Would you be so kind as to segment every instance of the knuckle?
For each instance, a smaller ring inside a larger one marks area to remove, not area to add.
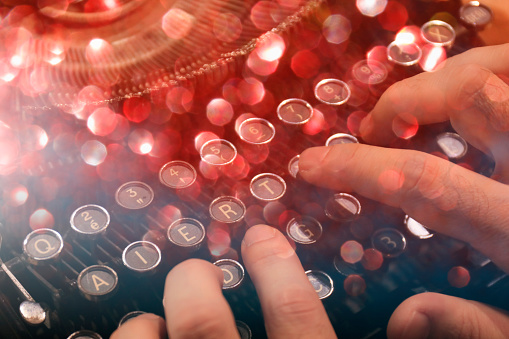
[[[413,198],[428,197],[437,188],[436,185],[441,185],[438,181],[441,175],[441,167],[437,161],[426,154],[414,151],[409,151],[407,157],[404,158],[401,168],[402,175],[405,175],[405,183],[407,186],[407,196]]]
[[[287,286],[280,294],[279,298],[272,299],[269,308],[272,315],[293,323],[298,323],[300,324],[309,322],[309,320],[315,318],[318,311],[318,303],[317,305],[318,298],[315,292],[311,289],[306,288],[302,286]]]
[[[179,313],[179,317],[175,319],[174,325],[170,328],[170,337],[174,336],[182,339],[193,338],[207,338],[224,332],[225,322],[223,318],[218,316],[216,307],[212,305],[197,304],[192,302],[180,308]]]
[[[457,103],[464,104],[472,104],[477,96],[479,96],[486,82],[486,79],[491,75],[490,71],[476,64],[466,64],[458,66],[455,73],[460,75],[459,82],[457,87],[457,93],[456,97]]]

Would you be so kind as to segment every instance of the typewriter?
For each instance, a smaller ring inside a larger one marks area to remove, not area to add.
[[[356,136],[359,122],[392,83],[424,71],[432,71],[441,60],[482,44],[476,33],[491,21],[492,11],[475,0],[465,5],[453,0],[353,0],[203,1],[135,0],[3,1],[1,6],[0,129],[0,264],[0,338],[107,338],[120,324],[146,311],[163,316],[162,295],[165,276],[173,266],[188,258],[201,258],[217,264],[224,271],[224,293],[234,313],[241,338],[266,338],[259,301],[239,254],[242,237],[249,227],[261,223],[277,227],[292,240],[309,278],[323,302],[337,334],[344,338],[384,338],[389,317],[401,302],[414,294],[433,291],[485,302],[508,310],[509,278],[488,259],[464,243],[433,232],[402,212],[348,192],[335,192],[307,184],[298,178],[298,154],[312,146],[362,142]],[[489,177],[494,163],[463,140],[448,123],[420,127],[416,134],[398,146],[434,153]]]

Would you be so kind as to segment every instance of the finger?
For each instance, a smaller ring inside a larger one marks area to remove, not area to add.
[[[387,331],[388,337],[392,339],[437,338],[457,339],[464,338],[483,338],[498,339],[506,338],[509,331],[509,315],[503,311],[487,305],[450,296],[433,293],[424,293],[412,297],[404,301],[395,311],[390,319]]]
[[[506,145],[509,140],[509,87],[498,75],[498,71],[509,76],[509,64],[505,61],[504,56],[509,57],[509,44],[505,45],[469,51],[450,59],[442,69],[432,73],[422,73],[414,77],[406,79],[391,86],[382,96],[373,110],[361,123],[360,134],[365,141],[376,144],[388,144],[397,137],[406,137],[408,128],[415,128],[416,124],[427,124],[450,120],[454,128],[474,146],[495,157],[498,162],[508,162],[508,153]]]
[[[282,338],[336,338],[334,331],[323,306],[307,277],[294,250],[283,235],[274,228],[263,225],[252,226],[247,232],[242,243],[242,257],[259,296],[263,311],[268,337],[275,339]]]
[[[393,206],[402,208],[406,213],[423,224],[444,234],[469,242],[476,248],[489,257],[503,269],[509,272],[509,251],[507,245],[509,241],[509,229],[507,225],[509,214],[507,210],[509,190],[507,186],[444,160],[425,153],[407,150],[388,149],[359,144],[347,144],[330,147],[319,147],[308,149],[299,156],[299,173],[303,179],[311,183],[339,191],[353,191],[368,198]]]
[[[136,339],[140,338],[153,339],[161,339],[166,338],[166,324],[164,319],[154,314],[142,314],[128,321],[121,326],[111,335],[110,339]]]
[[[233,315],[229,306],[222,293],[223,273],[219,268],[208,262],[196,259],[191,259],[181,263],[172,269],[167,277],[165,286],[163,303],[165,307],[165,312],[168,332],[171,339],[188,338],[239,338]]]

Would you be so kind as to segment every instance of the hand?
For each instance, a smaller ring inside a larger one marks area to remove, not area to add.
[[[266,329],[270,338],[336,338],[335,334],[322,304],[307,277],[294,250],[283,235],[274,228],[262,224],[250,228],[246,233],[241,247],[244,264],[255,286],[262,306]],[[167,277],[164,294],[164,300],[166,323],[162,318],[152,314],[144,314],[128,321],[112,334],[111,339],[165,338],[168,332],[170,339],[187,338],[239,338],[232,313],[222,293],[223,273],[219,268],[204,260],[190,259],[174,267]]]
[[[372,199],[401,208],[409,215],[429,228],[470,243],[475,248],[489,257],[502,269],[509,273],[509,187],[502,183],[509,183],[509,85],[509,44],[473,49],[448,60],[441,70],[431,73],[423,73],[393,85],[382,96],[374,109],[361,123],[360,134],[365,141],[380,144],[389,144],[397,137],[392,129],[394,121],[417,120],[420,125],[449,120],[458,133],[474,146],[492,156],[496,162],[496,181],[434,156],[416,151],[383,148],[360,144],[352,144],[313,148],[303,152],[299,161],[299,174],[311,183],[340,191],[352,191]],[[419,338],[423,337],[442,338],[505,338],[509,332],[509,316],[502,311],[480,303],[432,293],[415,295],[401,304],[394,313],[388,325],[388,335],[392,338]]]

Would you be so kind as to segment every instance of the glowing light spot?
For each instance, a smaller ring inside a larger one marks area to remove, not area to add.
[[[450,269],[447,276],[449,284],[454,287],[458,288],[462,288],[467,286],[469,284],[470,280],[470,275],[469,271],[465,268],[461,266],[457,266]]]
[[[364,253],[363,246],[359,243],[357,241],[351,240],[350,241],[346,241],[341,247],[341,256],[342,258],[345,262],[353,264],[359,262],[362,258]]]
[[[207,163],[202,160],[201,160],[199,164],[199,170],[203,177],[207,179],[214,180],[218,179],[220,175],[220,169],[216,166]]]
[[[313,114],[311,118],[303,127],[303,132],[308,135],[315,135],[322,131],[325,128],[326,124],[324,116],[319,110],[315,109],[313,109]]]
[[[361,262],[364,268],[368,270],[373,271],[379,269],[382,265],[384,260],[381,252],[375,249],[371,248],[364,250],[364,254],[362,259]]]
[[[213,28],[213,32],[217,39],[222,41],[229,42],[235,41],[240,35],[242,31],[242,23],[238,17],[231,13],[221,13],[215,18]]]
[[[265,95],[265,90],[264,86],[262,82],[254,78],[246,78],[239,83],[238,88],[238,95],[242,103],[250,105],[254,105],[261,102]]]
[[[447,55],[444,47],[427,45],[422,48],[423,55],[419,63],[423,70],[429,72],[435,71],[440,67],[438,66],[447,59]]]
[[[398,33],[395,38],[395,41],[402,44],[410,44],[415,42],[415,37],[412,33],[408,32],[404,32],[402,33]]]
[[[194,95],[192,91],[186,88],[182,87],[176,87],[168,91],[166,98],[166,104],[169,109],[174,113],[178,113],[179,114],[187,112],[190,110],[193,104],[193,99]]]
[[[194,20],[195,22],[195,17],[189,13],[181,9],[176,8],[172,8],[162,17],[162,28],[165,33],[169,38],[176,39],[181,39],[185,37],[190,31],[193,26]]]
[[[387,4],[387,0],[357,0],[356,5],[358,9],[363,15],[371,17],[375,17],[381,13],[385,10]]]
[[[380,186],[389,193],[394,193],[398,191],[403,186],[405,179],[404,174],[395,170],[386,170],[381,173],[378,179]]]
[[[200,133],[195,137],[194,141],[195,149],[199,152],[204,144],[209,141],[211,140],[220,139],[217,135],[211,132],[206,131]]]
[[[154,221],[158,224],[154,225],[158,228],[166,230],[168,226],[178,219],[182,218],[182,214],[180,210],[180,209],[175,206],[171,205],[165,205],[164,207],[157,211],[156,220]]]
[[[147,99],[140,97],[133,97],[124,101],[123,107],[123,111],[127,119],[133,122],[139,123],[145,120],[149,117],[151,110],[151,103]]]
[[[106,41],[102,39],[96,38],[90,41],[86,49],[86,56],[87,60],[91,63],[98,63],[102,62],[107,61],[112,54],[113,50],[112,46]]]
[[[322,29],[322,33],[326,40],[330,43],[339,44],[349,39],[352,30],[350,21],[345,17],[339,14],[335,14],[330,16],[324,21]]]
[[[30,227],[34,230],[42,228],[53,228],[54,224],[54,219],[53,215],[47,210],[42,208],[33,212],[30,217],[29,220]]]
[[[128,139],[128,143],[129,147],[134,153],[139,154],[147,154],[151,151],[154,144],[154,139],[152,133],[147,130],[143,129],[137,129],[130,133]]]
[[[116,0],[103,0],[105,6],[109,9],[113,9],[119,6],[119,5]]]
[[[365,292],[366,288],[366,284],[364,279],[361,276],[357,275],[349,275],[345,280],[343,285],[344,287],[345,292],[351,296],[357,296],[361,295]]]
[[[23,64],[23,58],[19,55],[13,55],[10,60],[11,65],[14,67],[20,68]]]
[[[28,191],[25,186],[17,184],[15,186],[5,190],[4,192],[4,196],[5,200],[10,206],[17,207],[23,205],[27,200],[29,196]]]
[[[206,110],[206,114],[209,121],[214,125],[219,126],[223,126],[229,123],[233,117],[233,113],[234,114],[232,105],[227,101],[223,99],[218,98],[210,101],[207,106]]]
[[[16,68],[12,66],[12,65],[8,60],[8,59],[3,58],[5,59],[0,59],[0,79],[4,82],[9,82],[16,78],[20,70]]]
[[[399,30],[397,34],[396,33],[395,41],[399,44],[409,44],[416,43],[420,45],[423,43],[422,38],[421,31],[420,27],[413,25],[409,26],[405,26]]]
[[[91,140],[84,143],[81,148],[81,157],[87,164],[92,166],[96,166],[102,163],[105,159],[107,155],[107,150],[105,145],[100,142],[96,140]]]
[[[108,108],[102,107],[97,109],[88,117],[87,122],[87,126],[93,134],[101,136],[105,136],[113,132],[117,124],[116,116],[114,112]]]
[[[40,150],[44,148],[48,143],[49,139],[47,134],[45,130],[41,127],[37,125],[29,125],[22,129],[21,134],[20,134],[22,138],[20,139],[22,146],[25,150],[34,151]]]
[[[255,51],[261,59],[269,62],[277,60],[281,58],[286,48],[285,43],[283,39],[280,35],[270,32],[268,32],[260,38]]]
[[[400,138],[407,140],[415,136],[419,128],[419,124],[416,117],[408,113],[402,113],[398,115],[393,119],[392,127],[394,134]]]
[[[268,76],[276,71],[279,64],[279,60],[271,61],[271,62],[260,59],[257,53],[251,53],[248,58],[246,64],[249,69],[254,73],[258,75],[264,76]]]
[[[260,30],[267,31],[275,27],[277,23],[283,19],[280,8],[278,4],[270,1],[258,1],[251,9],[250,18],[254,25]]]
[[[388,1],[385,11],[378,16],[378,20],[384,29],[391,31],[397,31],[403,27],[406,23],[409,16],[405,6],[398,2],[394,1]]]
[[[0,121],[0,165],[9,165],[13,163],[17,159],[19,152],[19,147],[20,147],[18,139],[16,135],[10,127],[4,123]]]
[[[317,74],[321,65],[320,59],[317,55],[312,52],[308,50],[303,50],[294,54],[291,60],[291,68],[294,73],[299,77],[306,79],[313,77]]]
[[[64,60],[64,58],[60,56],[54,56],[50,58],[46,61],[50,64],[54,66],[58,64],[62,61]]]

